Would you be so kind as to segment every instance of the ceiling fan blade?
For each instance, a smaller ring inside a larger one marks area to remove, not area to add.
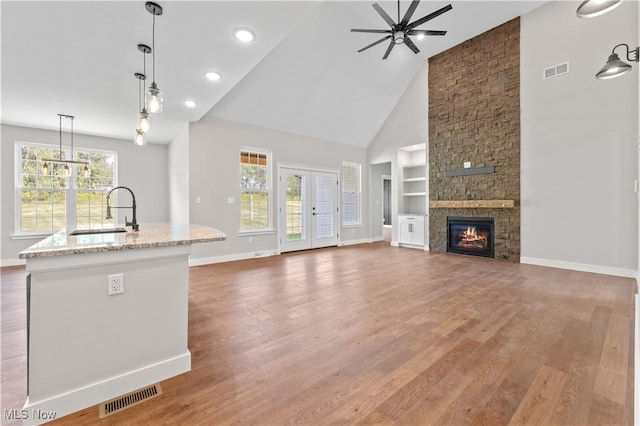
[[[390,44],[385,53],[383,57],[383,60],[386,60],[394,46],[395,46],[395,41],[392,37]]]
[[[401,22],[401,25],[406,25],[410,20],[418,5],[420,1],[421,0],[413,0],[403,18]]]
[[[427,36],[441,36],[446,35],[447,31],[435,30],[409,30],[406,34],[413,35],[419,35],[421,34]]]
[[[419,53],[419,49],[418,48],[413,42],[410,38],[409,36],[405,35],[404,40],[404,44],[406,44],[415,54]]]
[[[413,28],[422,24],[452,9],[452,5],[450,4],[432,13],[409,24],[408,23],[407,29],[413,29]]]
[[[380,14],[387,24],[392,27],[396,24],[388,14],[376,3],[372,4],[372,5],[376,11]]]
[[[351,29],[351,32],[371,33],[392,33],[392,31],[391,30],[387,30],[367,29]]]
[[[372,43],[357,51],[359,53],[382,42],[392,37],[390,34],[389,36],[383,37],[383,38],[378,40],[373,43]]]

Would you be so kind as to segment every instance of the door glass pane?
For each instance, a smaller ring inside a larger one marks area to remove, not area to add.
[[[315,203],[316,238],[323,238],[332,237],[335,235],[334,228],[334,217],[333,213],[335,208],[334,203],[334,192],[336,184],[334,178],[325,176],[316,176]]]
[[[306,193],[305,182],[306,180],[304,176],[293,174],[286,174],[287,189],[286,194],[286,237],[287,241],[298,241],[306,239],[305,212],[305,203]]]

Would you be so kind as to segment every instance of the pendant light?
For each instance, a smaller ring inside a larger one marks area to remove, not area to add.
[[[137,145],[142,146],[146,145],[146,137],[145,133],[140,130],[141,129],[136,129],[136,135],[135,133],[134,143]]]
[[[142,44],[138,44],[138,48],[143,54],[143,74],[137,73],[135,75],[139,80],[139,87],[138,91],[139,97],[139,103],[138,110],[139,108],[138,121],[138,129],[145,133],[149,131],[151,123],[151,117],[147,110],[146,105],[146,99],[144,96],[145,88],[144,83],[146,79],[146,54],[150,53],[151,49],[148,45]],[[141,98],[144,98],[144,103],[142,104]],[[140,94],[142,91],[142,97]]]
[[[139,108],[140,112],[138,115],[138,125],[134,139],[134,143],[137,145],[142,146],[146,145],[146,132],[149,128],[149,117],[144,108],[140,109],[144,90],[142,86],[143,82],[147,77],[143,74],[139,73],[135,73],[134,76],[138,79],[139,83],[138,93],[139,103]],[[144,126],[147,122],[145,131]]]
[[[153,77],[152,82],[147,92],[147,100],[146,104],[149,108],[149,112],[154,113],[161,113],[163,109],[163,96],[155,81],[155,72],[156,68],[155,61],[155,17],[162,15],[163,11],[162,7],[156,3],[150,1],[145,3],[146,10],[153,15],[152,38],[152,54],[153,68],[152,75]]]
[[[42,174],[49,174],[51,168],[48,163],[60,163],[64,164],[63,172],[66,177],[71,176],[71,169],[70,164],[80,164],[84,165],[83,172],[83,177],[87,177],[91,174],[88,165],[89,163],[85,161],[79,161],[73,160],[74,153],[73,142],[73,126],[74,116],[62,114],[58,114],[59,118],[59,159],[43,159],[44,163],[42,170]],[[62,118],[71,119],[70,131],[71,159],[67,161],[63,156],[64,152],[62,148]]]

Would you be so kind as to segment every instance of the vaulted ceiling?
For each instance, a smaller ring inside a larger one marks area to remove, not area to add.
[[[421,1],[412,17],[417,19],[451,3],[452,10],[422,25],[420,29],[448,30],[444,37],[429,37],[415,42],[421,51],[416,55],[405,46],[396,46],[387,60],[382,60],[387,41],[358,54],[359,49],[379,39],[379,34],[351,33],[350,28],[389,28],[368,1],[159,1],[165,12],[156,19],[156,80],[164,95],[164,113],[153,116],[149,142],[168,143],[174,138],[183,123],[197,121],[206,114],[236,121],[351,145],[366,147],[374,137],[421,66],[429,57],[539,6],[545,1]],[[142,72],[144,55],[135,48],[139,42],[151,45],[152,18],[141,1],[1,1],[2,123],[58,130],[57,113],[75,115],[75,132],[129,140],[133,139],[138,108],[138,81],[134,77],[134,72]],[[250,28],[257,36],[253,42],[244,44],[233,38],[232,31],[240,26]],[[397,2],[378,2],[393,19],[397,19]],[[216,71],[224,75],[222,80],[211,82],[204,77],[205,71]],[[183,105],[185,99],[193,99],[199,104],[191,110]],[[410,2],[403,1],[399,4],[403,15]],[[151,74],[151,58],[147,56],[147,75]]]

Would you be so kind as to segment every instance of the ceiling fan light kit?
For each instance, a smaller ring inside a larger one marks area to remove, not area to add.
[[[396,23],[382,8],[379,4],[375,3],[372,6],[391,28],[389,30],[369,29],[351,29],[351,32],[358,32],[382,34],[388,34],[380,39],[366,46],[358,51],[359,53],[385,41],[390,39],[390,43],[383,57],[383,60],[387,59],[394,46],[398,44],[406,44],[416,55],[420,51],[409,36],[416,35],[420,40],[425,36],[444,36],[447,31],[439,30],[419,30],[415,28],[431,20],[452,9],[451,4],[441,8],[436,11],[417,20],[410,22],[414,12],[421,0],[413,0],[409,6],[402,20],[400,18],[400,0],[398,0],[398,20]]]

